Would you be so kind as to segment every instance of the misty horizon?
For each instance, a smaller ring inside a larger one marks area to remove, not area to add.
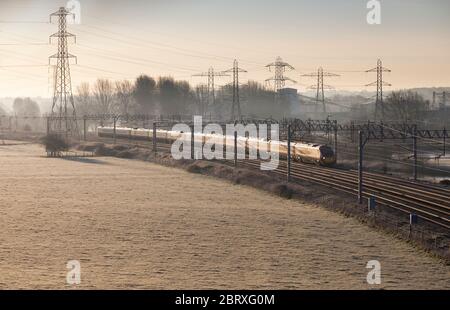
[[[378,57],[392,72],[385,75],[392,86],[386,90],[428,87],[449,87],[450,45],[447,39],[450,35],[448,16],[450,5],[447,1],[436,0],[432,1],[383,1],[382,25],[367,25],[366,20],[366,2],[353,0],[342,3],[326,0],[314,2],[286,0],[275,4],[264,1],[227,2],[209,1],[205,4],[201,1],[137,1],[125,4],[118,1],[85,1],[81,2],[81,24],[69,25],[68,30],[77,36],[77,44],[70,44],[69,51],[78,57],[78,65],[71,64],[73,89],[83,82],[93,83],[98,78],[117,80],[133,80],[142,73],[151,76],[171,76],[178,80],[186,80],[193,85],[205,83],[205,79],[192,76],[213,67],[217,71],[229,70],[235,57],[247,72],[241,81],[254,80],[262,83],[273,74],[265,66],[280,56],[297,70],[285,74],[299,83],[286,85],[307,94],[307,88],[315,83],[314,79],[300,76],[315,71],[319,68],[342,75],[327,82],[339,91],[363,91],[374,92],[373,88],[364,86],[376,79],[375,74],[364,72],[376,66]],[[56,44],[48,45],[49,36],[57,31],[57,25],[48,23],[50,13],[65,5],[66,1],[2,1],[0,15],[0,97],[52,97],[52,81],[47,58],[56,52]],[[231,77],[218,78],[217,87],[229,83]],[[279,17],[272,13],[275,6],[284,9]],[[24,92],[23,85],[28,85]]]

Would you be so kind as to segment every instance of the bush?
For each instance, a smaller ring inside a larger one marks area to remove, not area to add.
[[[67,150],[69,146],[66,140],[61,136],[57,134],[49,134],[43,138],[42,139],[42,144],[45,146],[47,153],[52,153],[52,154],[61,152]]]

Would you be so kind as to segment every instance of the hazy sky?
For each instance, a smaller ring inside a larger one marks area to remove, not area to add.
[[[386,80],[394,85],[392,89],[415,87],[450,86],[450,0],[382,0],[382,25],[368,25],[366,21],[366,0],[139,0],[79,0],[81,4],[81,25],[71,25],[69,31],[77,35],[77,44],[70,47],[71,53],[78,56],[78,65],[71,66],[74,89],[81,81],[93,81],[99,77],[114,79],[132,79],[142,72],[153,76],[170,75],[178,79],[186,79],[195,84],[206,81],[201,78],[192,78],[192,74],[206,71],[211,66],[220,71],[231,68],[233,59],[238,58],[241,67],[250,71],[240,77],[243,81],[250,79],[263,81],[272,75],[264,66],[280,56],[297,69],[286,74],[300,83],[293,86],[303,91],[309,85],[314,84],[314,79],[299,76],[314,71],[321,65],[326,71],[338,73],[341,77],[326,80],[327,84],[333,85],[340,90],[374,90],[363,86],[377,79],[375,75],[362,72],[376,66],[377,58],[382,58],[385,67],[389,67],[394,72],[386,74]],[[57,45],[46,45],[49,36],[57,30],[56,25],[47,23],[49,14],[66,5],[66,0],[0,0],[0,96],[51,96],[51,81],[49,77],[48,56],[55,53]],[[217,79],[217,85],[229,82],[231,78]]]

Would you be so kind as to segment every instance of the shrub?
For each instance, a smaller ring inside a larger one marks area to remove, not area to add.
[[[43,138],[42,139],[42,144],[45,146],[47,153],[51,153],[53,154],[61,152],[67,150],[69,146],[66,140],[61,135],[55,134],[49,134]]]

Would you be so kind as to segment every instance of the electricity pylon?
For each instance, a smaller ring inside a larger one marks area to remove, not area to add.
[[[322,103],[323,108],[323,112],[326,113],[325,93],[324,90],[327,89],[327,90],[334,89],[334,87],[327,85],[324,84],[324,77],[339,77],[340,75],[328,72],[324,72],[322,67],[320,67],[316,73],[305,74],[301,76],[308,77],[316,77],[317,79],[317,85],[313,85],[308,88],[311,89],[315,89],[317,90],[316,97],[316,111],[317,113],[317,108],[320,102]]]
[[[440,93],[434,91],[433,94],[433,108],[437,107],[436,106],[436,99],[440,100],[439,101],[439,108],[444,108],[447,104],[448,92],[442,91],[444,92]]]
[[[384,81],[383,80],[383,72],[391,72],[391,70],[382,66],[382,62],[379,58],[377,62],[377,67],[366,71],[367,72],[376,72],[377,74],[377,81],[366,85],[367,86],[376,86],[377,88],[376,100],[375,107],[375,119],[377,119],[381,106],[381,120],[385,119],[384,118],[385,112],[384,106],[383,91],[383,86],[392,86],[391,84]]]
[[[296,83],[296,81],[285,76],[284,74],[288,68],[288,70],[295,70],[295,68],[289,64],[283,61],[281,57],[277,57],[275,62],[274,62],[267,65],[266,66],[272,73],[272,68],[274,68],[274,76],[266,80],[266,82],[271,82],[272,80],[274,84],[275,98],[275,103],[279,103],[279,93],[281,89],[285,86],[286,82],[286,81],[290,81],[294,83]]]
[[[218,77],[229,76],[229,75],[223,72],[215,72],[215,70],[211,66],[208,71],[209,72],[205,72],[193,75],[193,77],[207,77],[208,81],[207,88],[207,97],[206,110],[210,108],[208,107],[215,106],[215,77]],[[205,114],[208,111],[204,110]]]
[[[247,71],[243,69],[239,68],[238,61],[234,59],[234,63],[233,68],[223,72],[228,73],[232,73],[233,75],[233,102],[232,106],[231,119],[235,121],[237,120],[241,120],[242,119],[242,115],[240,103],[239,79],[239,73],[246,73]],[[237,111],[237,119],[236,116],[236,109]]]
[[[49,66],[51,63],[52,59],[56,59],[56,63],[54,75],[54,93],[52,107],[52,121],[49,127],[49,130],[61,134],[65,134],[66,136],[78,134],[78,128],[76,120],[76,114],[72,90],[70,68],[70,59],[76,59],[76,57],[68,52],[68,38],[74,38],[76,43],[76,37],[67,31],[67,16],[73,15],[65,7],[60,7],[58,11],[50,15],[50,23],[53,17],[57,17],[58,21],[58,32],[50,36],[50,44],[53,38],[58,38],[58,52],[55,54],[49,57]]]

